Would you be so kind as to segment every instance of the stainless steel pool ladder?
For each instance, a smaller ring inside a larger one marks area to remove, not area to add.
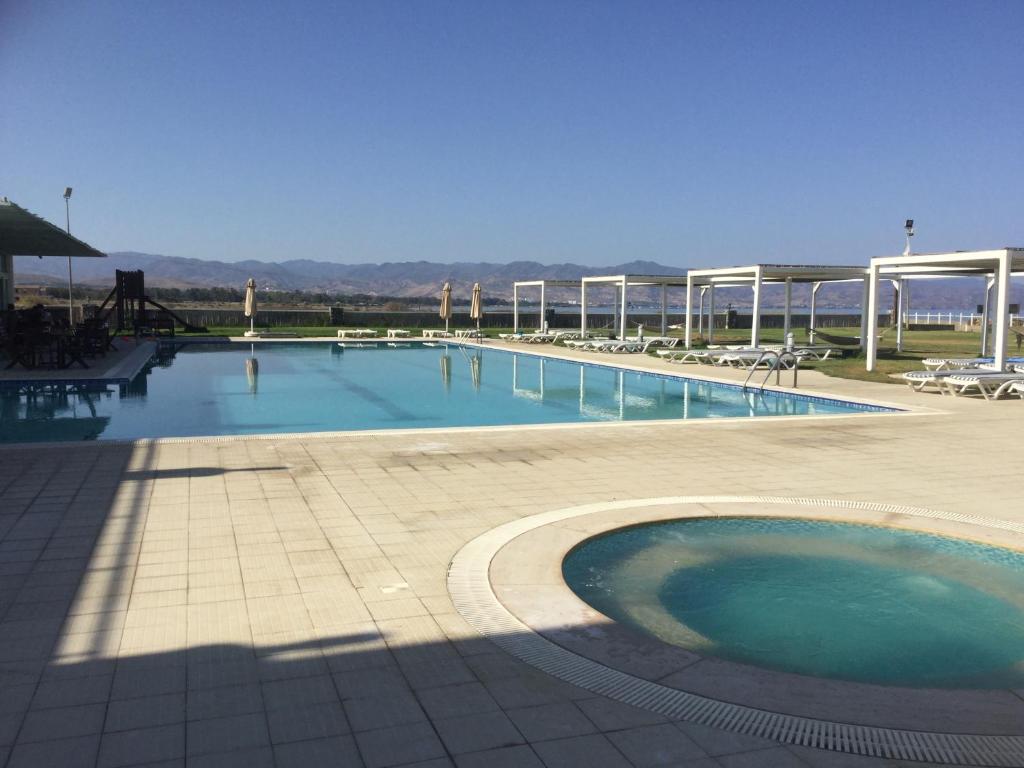
[[[751,368],[743,385],[744,390],[748,389],[748,384],[751,378],[765,360],[773,358],[768,370],[758,390],[762,392],[773,370],[776,374],[776,380],[775,385],[779,387],[781,372],[784,364],[787,360],[791,361],[791,369],[793,373],[793,380],[792,387],[797,389],[797,377],[800,358],[794,352],[785,350],[781,351],[765,350],[759,356],[757,360]]]

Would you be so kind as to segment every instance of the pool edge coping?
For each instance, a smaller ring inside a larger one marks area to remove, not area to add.
[[[682,504],[782,504],[898,515],[984,527],[1024,534],[1024,523],[884,503],[792,497],[715,495],[664,497],[595,503],[543,512],[498,526],[468,542],[456,554],[449,565],[448,590],[457,610],[473,628],[515,657],[571,684],[668,717],[763,737],[784,743],[869,756],[960,764],[1005,766],[1024,764],[1024,735],[995,735],[933,731],[858,724],[767,710],[666,686],[608,666],[555,643],[526,623],[500,601],[491,580],[491,566],[497,556],[519,537],[537,529],[598,513]],[[590,611],[594,610],[576,596],[562,580],[565,590]],[[580,531],[579,543],[597,534]]]

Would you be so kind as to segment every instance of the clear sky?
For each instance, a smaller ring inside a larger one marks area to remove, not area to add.
[[[415,260],[572,261],[599,266],[643,258],[681,267],[761,261],[847,263],[901,250],[903,218],[918,221],[917,251],[1024,245],[1024,0],[768,2],[439,2],[104,1],[66,2],[0,0],[0,193],[56,222],[64,221],[63,187],[73,186],[72,231],[98,247],[222,260],[308,258],[346,262]]]

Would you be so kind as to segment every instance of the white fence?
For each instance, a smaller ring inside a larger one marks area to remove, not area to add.
[[[923,312],[913,311],[905,315],[906,321],[913,324],[965,324],[981,326],[982,315],[977,313],[963,312]],[[1024,315],[1010,314],[1010,325],[1016,325]]]

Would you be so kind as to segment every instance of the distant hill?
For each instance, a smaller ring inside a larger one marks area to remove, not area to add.
[[[148,285],[160,287],[243,287],[251,276],[261,289],[346,295],[361,294],[434,299],[445,281],[451,282],[456,297],[467,298],[474,282],[480,282],[486,296],[511,299],[513,281],[537,279],[577,279],[585,275],[618,274],[684,275],[687,270],[642,260],[598,268],[569,263],[546,265],[531,261],[518,261],[502,264],[479,262],[436,263],[424,261],[352,264],[341,264],[300,258],[281,262],[244,261],[231,263],[133,252],[116,252],[103,259],[79,258],[73,262],[75,282],[112,287],[115,269],[144,269]],[[913,307],[971,310],[984,299],[981,278],[961,278],[914,282],[911,289]],[[50,258],[15,257],[15,275],[19,284],[63,284],[66,279],[66,260]],[[861,300],[861,287],[856,284],[838,284],[824,287],[819,295],[819,307],[857,307]],[[750,289],[733,289],[716,292],[718,310],[731,303],[735,308],[750,307]],[[767,287],[764,293],[765,307],[779,307],[782,302],[782,287]],[[578,301],[578,290],[553,289],[548,293],[550,301]],[[614,295],[609,287],[592,295],[594,304],[609,304]],[[630,291],[630,301],[656,300],[656,291]],[[807,286],[794,287],[794,305],[807,304]],[[1011,301],[1024,304],[1024,291],[1019,285],[1011,291]],[[669,294],[671,303],[680,303],[683,291],[674,287]],[[536,300],[536,290],[524,298]],[[883,287],[883,302],[890,291]]]

